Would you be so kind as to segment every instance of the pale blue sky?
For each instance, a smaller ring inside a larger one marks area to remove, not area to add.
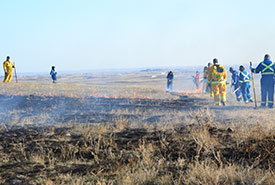
[[[230,0],[127,0],[5,0],[0,0],[0,21],[1,25],[0,34],[0,57],[3,62],[6,56],[10,55],[12,60],[17,63],[17,70],[21,72],[48,72],[51,65],[56,65],[58,71],[115,68],[127,68],[161,66],[174,66],[203,65],[217,57],[224,64],[230,64],[247,63],[251,60],[258,63],[262,59],[264,54],[268,53],[275,58],[275,1]]]

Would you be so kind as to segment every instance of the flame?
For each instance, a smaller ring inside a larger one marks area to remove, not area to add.
[[[196,94],[201,93],[204,91],[201,89],[196,89],[198,90],[186,91],[183,90],[179,92],[181,93],[186,94]]]
[[[104,94],[103,97],[106,98],[110,98],[110,97]]]
[[[133,99],[137,98],[137,95],[135,91],[134,94],[132,98]]]
[[[117,99],[119,97],[115,94],[114,93],[112,97],[115,99]]]
[[[149,97],[146,98],[149,99],[153,99],[152,94],[151,92]]]
[[[80,97],[75,94],[71,94],[70,97],[75,98],[77,98]]]
[[[90,97],[96,97],[96,93],[97,89],[95,87],[92,92],[89,96]]]
[[[38,95],[38,96],[47,97],[53,97],[57,96],[57,95],[51,92],[50,91],[47,95],[47,93]]]
[[[18,92],[14,94],[10,94],[13,96],[23,96],[23,92]]]

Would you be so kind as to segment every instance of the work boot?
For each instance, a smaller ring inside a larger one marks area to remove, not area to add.
[[[251,103],[255,102],[251,99],[248,101]]]
[[[221,101],[221,103],[224,107],[226,105],[224,101]]]

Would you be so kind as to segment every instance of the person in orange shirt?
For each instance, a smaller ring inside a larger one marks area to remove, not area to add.
[[[214,95],[214,101],[217,106],[218,106],[221,104],[225,106],[226,100],[226,89],[227,73],[224,67],[218,63],[218,59],[215,58],[213,61],[213,66],[211,66],[208,72],[208,83],[210,83],[211,84]]]

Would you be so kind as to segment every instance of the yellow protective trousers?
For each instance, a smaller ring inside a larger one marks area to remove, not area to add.
[[[226,102],[226,83],[221,82],[221,83],[212,84],[212,90],[214,94],[214,100],[216,105],[220,105],[220,100],[224,102]]]
[[[4,82],[11,82],[12,80],[13,72],[7,72],[6,74],[5,72],[5,77]]]

